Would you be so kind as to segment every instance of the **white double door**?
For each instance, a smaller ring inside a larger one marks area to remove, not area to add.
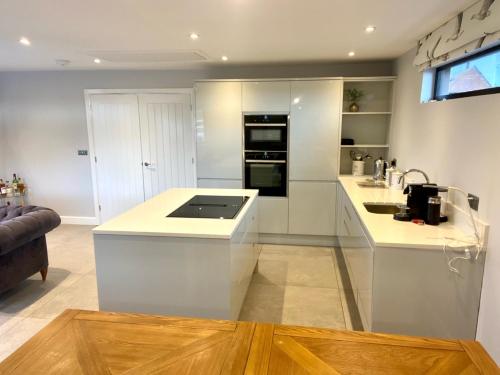
[[[90,105],[90,131],[93,145],[95,168],[95,187],[100,223],[106,221],[124,212],[134,206],[172,187],[192,187],[196,186],[194,131],[191,108],[191,95],[187,93],[170,93],[168,94],[93,94],[89,95]]]

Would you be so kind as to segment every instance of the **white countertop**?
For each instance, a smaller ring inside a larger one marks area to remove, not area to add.
[[[409,222],[401,222],[393,219],[393,215],[387,214],[376,214],[368,212],[362,203],[367,202],[406,203],[406,197],[401,190],[388,189],[364,187],[359,187],[356,182],[366,180],[367,177],[340,176],[339,180],[350,199],[370,238],[375,246],[384,247],[395,247],[437,249],[442,250],[445,242],[445,237],[463,238],[465,235],[459,228],[451,223],[442,223],[438,226],[424,225],[420,225]]]
[[[258,194],[258,190],[234,189],[218,189],[172,188],[156,196],[120,215],[93,229],[94,234],[153,236],[184,237],[201,238],[230,239]],[[212,219],[190,218],[170,218],[166,216],[196,195],[211,195],[248,196],[249,199],[234,219]]]

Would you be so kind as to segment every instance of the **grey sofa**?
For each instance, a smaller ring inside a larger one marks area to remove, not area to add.
[[[55,228],[60,224],[61,220],[58,214],[48,208],[32,206],[7,206],[0,206],[0,294],[13,287],[23,280],[40,271],[43,280],[45,280],[47,275],[48,263],[47,248],[45,234]]]

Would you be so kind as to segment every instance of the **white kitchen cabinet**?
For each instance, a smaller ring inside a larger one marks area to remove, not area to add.
[[[438,240],[435,247],[427,249],[428,239],[433,236],[423,232],[412,232],[411,224],[402,224],[386,225],[386,230],[390,232],[401,230],[412,234],[407,236],[413,241],[400,247],[398,243],[382,242],[378,246],[369,231],[375,224],[370,219],[376,216],[391,218],[386,215],[368,214],[362,205],[374,192],[354,190],[352,195],[347,195],[343,186],[344,179],[337,189],[342,202],[338,214],[338,220],[343,223],[339,228],[339,240],[349,275],[351,286],[365,331],[384,332],[396,334],[450,338],[473,339],[476,333],[478,308],[479,304],[484,262],[484,258],[474,261],[456,262],[460,275],[450,271]],[[419,235],[421,241],[426,242],[424,246],[418,241]],[[352,188],[346,181],[347,190]]]
[[[242,107],[244,112],[253,112],[270,113],[274,112],[289,113],[290,109],[290,81],[258,81],[254,82],[242,82]]]
[[[335,235],[336,201],[337,184],[333,182],[292,181],[291,181],[289,183],[289,233],[303,235],[320,235],[331,236]]]
[[[243,184],[242,185],[242,180],[230,179],[198,179],[197,183],[197,187],[200,188],[218,188],[237,189],[241,189]]]
[[[282,234],[286,234],[288,231],[288,217],[289,203],[287,198],[265,197],[258,197],[259,221],[259,233]]]
[[[241,98],[241,82],[222,82],[199,82],[195,84],[196,106],[197,168],[197,178],[229,179],[242,179],[242,121]]]
[[[290,146],[289,165],[289,180],[300,180],[331,181],[336,180],[337,176],[339,149],[339,137],[342,103],[342,82],[338,80],[318,80],[314,81],[291,81],[291,109],[289,139]]]
[[[338,193],[339,201],[337,214],[338,228],[338,238],[346,264],[352,289],[364,329],[368,331],[372,331],[372,309],[373,287],[374,251],[367,236],[364,231],[363,226],[349,198],[342,187],[338,186]]]

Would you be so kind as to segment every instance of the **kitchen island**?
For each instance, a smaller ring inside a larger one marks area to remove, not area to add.
[[[100,310],[177,315],[223,319],[237,319],[258,258],[257,205],[258,190],[230,189],[170,189],[117,217],[93,229],[99,302]],[[221,196],[248,197],[233,219],[167,217],[196,196]]]

